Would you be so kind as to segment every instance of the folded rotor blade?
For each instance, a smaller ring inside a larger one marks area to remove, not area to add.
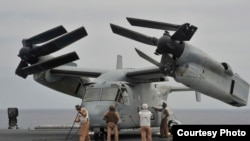
[[[22,73],[21,69],[28,66],[28,64],[21,60],[17,68],[16,69],[15,74],[24,78],[28,77],[27,76],[26,74]]]
[[[58,38],[47,43],[43,45],[33,48],[32,53],[33,53],[37,56],[44,56],[59,50],[69,45],[86,36],[87,34],[87,33],[84,27],[81,27],[77,29],[59,37]]]
[[[140,33],[124,28],[117,25],[111,24],[110,23],[112,31],[117,34],[131,39],[144,43],[150,45],[155,45],[153,46],[157,45],[157,43],[158,39],[154,37],[150,37]]]
[[[38,73],[43,71],[57,67],[64,64],[69,63],[71,62],[79,59],[78,55],[74,52],[73,52],[57,57],[53,58],[47,61],[42,62],[26,67],[22,69],[21,68],[21,73],[26,75]]]
[[[173,24],[160,22],[148,20],[133,18],[127,17],[127,19],[131,25],[135,26],[139,26],[143,27],[152,28],[166,30],[175,31],[181,26],[179,25]]]
[[[139,56],[143,58],[153,64],[159,67],[161,66],[159,62],[150,57],[141,51],[135,48],[135,49]]]
[[[197,29],[198,28],[194,26],[189,24],[190,23],[186,23],[182,25],[181,25],[179,29],[173,34],[171,38],[174,40],[185,41],[189,41],[192,37],[196,31]]]
[[[61,25],[59,26],[58,26],[54,28],[51,29],[39,34],[27,39],[25,39],[23,40],[23,44],[24,46],[28,46],[32,44],[37,44],[45,42],[61,35],[67,33],[66,29]]]

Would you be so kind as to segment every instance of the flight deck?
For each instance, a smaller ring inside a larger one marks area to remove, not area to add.
[[[76,128],[73,128],[70,133],[70,127],[47,127],[49,128],[41,127],[43,128],[37,127],[39,128],[29,129],[0,129],[0,141],[79,141],[79,136],[78,131],[80,131]],[[137,128],[133,130],[123,130],[119,131],[119,140],[122,141],[140,141],[141,139],[140,132]],[[157,129],[153,129],[152,136],[152,140],[155,141],[172,141],[172,137],[166,138],[159,138],[159,132]],[[92,141],[95,141],[93,133],[90,132],[91,138]],[[101,141],[101,139],[96,139],[96,141]],[[114,138],[112,135],[112,140],[114,140]]]

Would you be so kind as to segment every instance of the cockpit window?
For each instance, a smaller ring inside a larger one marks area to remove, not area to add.
[[[123,88],[119,89],[118,87],[109,87],[105,88],[92,88],[86,89],[86,91],[84,97],[84,102],[95,101],[116,101],[122,104],[129,105],[129,99],[128,94],[125,88]]]
[[[92,89],[87,89],[84,97],[84,102],[89,101],[99,101],[100,93],[101,89],[99,88],[90,88]]]
[[[112,88],[103,88],[102,91],[101,101],[115,101],[118,94],[118,88],[114,88],[110,87]]]

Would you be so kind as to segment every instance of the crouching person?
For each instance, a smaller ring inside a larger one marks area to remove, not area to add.
[[[79,106],[81,105],[76,105],[76,109],[78,112],[78,117],[76,118],[76,122],[80,123],[80,141],[89,141],[91,140],[89,134],[89,129],[90,123],[89,119],[88,110],[86,108]]]

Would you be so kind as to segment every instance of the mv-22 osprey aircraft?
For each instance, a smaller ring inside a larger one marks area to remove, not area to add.
[[[167,101],[167,97],[170,92],[177,91],[187,91],[192,90],[196,92],[198,101],[201,93],[231,105],[239,107],[247,105],[247,101],[249,92],[249,84],[233,71],[228,63],[220,63],[209,56],[201,50],[190,45],[185,41],[189,41],[198,28],[187,23],[180,25],[159,22],[132,18],[126,18],[133,25],[161,29],[166,30],[162,37],[158,39],[154,37],[150,37],[111,23],[111,30],[115,33],[146,44],[157,46],[155,54],[162,55],[160,63],[137,49],[136,50],[140,56],[154,64],[151,68],[139,68],[131,69],[123,68],[122,63],[122,57],[118,54],[116,69],[112,70],[99,70],[84,68],[78,68],[76,63],[72,62],[79,58],[75,52],[70,53],[57,57],[50,56],[50,54],[59,50],[86,36],[88,32],[82,27],[68,33],[63,26],[59,26],[22,41],[23,46],[18,55],[21,60],[16,70],[16,74],[21,77],[25,78],[29,75],[33,75],[35,81],[50,88],[71,96],[77,97],[83,100],[82,105],[88,109],[91,122],[90,128],[96,135],[100,135],[106,128],[106,124],[103,119],[103,115],[111,104],[116,104],[116,110],[120,113],[121,119],[119,125],[119,129],[139,128],[139,124],[138,113],[142,103],[147,103],[152,111],[153,115],[151,122],[152,127],[159,127],[160,123],[161,113],[156,110],[162,103]],[[185,85],[182,87],[177,87],[169,86],[167,77],[172,77],[178,82]],[[180,123],[172,115],[169,120],[171,125]],[[169,34],[168,30],[176,32],[172,35]]]

